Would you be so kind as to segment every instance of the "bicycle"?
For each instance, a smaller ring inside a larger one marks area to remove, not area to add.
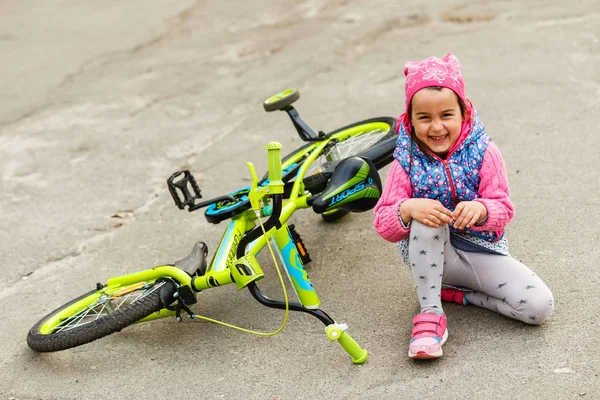
[[[364,363],[369,355],[346,331],[347,325],[337,323],[320,308],[320,301],[304,268],[311,258],[293,224],[286,223],[297,210],[311,208],[328,222],[336,220],[350,212],[362,212],[372,208],[380,197],[381,185],[378,170],[391,162],[396,141],[395,120],[388,117],[375,118],[355,123],[328,133],[314,131],[300,116],[292,104],[299,99],[299,91],[290,88],[267,99],[263,104],[265,111],[286,111],[301,139],[307,143],[281,159],[280,143],[271,142],[266,146],[268,157],[268,173],[259,180],[252,163],[246,162],[252,176],[251,186],[200,203],[201,190],[189,170],[175,172],[166,182],[177,207],[191,212],[206,207],[205,216],[209,223],[229,222],[212,260],[207,263],[208,249],[204,242],[196,241],[190,254],[182,260],[121,276],[109,278],[105,284],[97,283],[96,288],[69,302],[48,314],[32,327],[27,336],[27,343],[34,351],[47,352],[63,350],[85,344],[120,330],[132,324],[172,316],[181,321],[181,315],[222,323],[196,314],[189,307],[197,302],[197,294],[205,290],[235,283],[239,289],[247,288],[258,302],[268,307],[286,310],[286,318],[278,331],[267,333],[251,332],[270,336],[282,330],[290,311],[300,311],[314,316],[326,325],[325,334],[332,341],[338,341],[356,364]],[[257,260],[258,253],[267,246],[273,255],[271,241],[279,254],[284,267],[299,302],[289,302],[281,274],[277,269],[285,300],[273,300],[262,293],[256,283],[265,276]]]

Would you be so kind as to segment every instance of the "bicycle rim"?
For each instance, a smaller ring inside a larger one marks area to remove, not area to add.
[[[76,329],[108,316],[144,298],[158,290],[164,285],[164,282],[156,283],[141,282],[133,285],[119,288],[106,288],[86,295],[52,315],[39,327],[40,334],[47,335],[54,334]]]
[[[324,164],[328,162],[340,160],[353,156],[367,150],[388,136],[392,127],[389,123],[380,121],[358,124],[331,134],[335,141],[323,151],[311,165],[307,170],[305,176],[310,176],[320,172]]]

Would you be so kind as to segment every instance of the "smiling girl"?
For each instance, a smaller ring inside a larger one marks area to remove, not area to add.
[[[406,112],[399,117],[397,146],[382,196],[374,210],[374,225],[379,235],[387,241],[397,243],[403,259],[411,269],[420,303],[420,313],[414,317],[408,355],[412,358],[435,358],[443,355],[442,346],[448,338],[447,320],[440,301],[477,305],[532,325],[539,325],[552,313],[554,306],[552,293],[543,281],[527,267],[510,256],[504,230],[514,215],[504,163],[499,150],[488,135],[476,111],[466,96],[460,63],[454,55],[449,54],[442,59],[431,57],[419,62],[408,62],[405,66]]]

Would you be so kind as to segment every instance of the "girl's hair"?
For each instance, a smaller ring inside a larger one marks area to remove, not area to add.
[[[417,138],[415,133],[414,126],[411,126],[411,140],[418,146],[421,151],[427,158],[431,158],[430,154],[430,150],[427,145],[423,143]],[[464,101],[453,91],[458,101],[459,106],[463,119],[466,118],[467,107]],[[446,87],[440,86],[430,86],[423,89],[441,91]],[[409,168],[412,169],[413,150],[413,146],[411,142],[410,147],[410,153]],[[407,112],[409,119],[412,119],[412,98],[411,102],[408,107]]]

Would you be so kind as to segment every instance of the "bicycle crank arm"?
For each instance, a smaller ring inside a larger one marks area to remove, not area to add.
[[[189,170],[175,172],[167,181],[167,184],[171,195],[179,209],[183,209],[187,206],[189,212],[202,208],[221,201],[225,201],[235,202],[235,198],[230,195],[225,195],[210,199],[196,204],[196,200],[201,199],[202,198],[201,191],[194,177]],[[179,176],[180,178],[176,180]]]
[[[193,211],[203,207],[209,206],[209,205],[223,201],[234,202],[237,200],[232,196],[230,195],[222,195],[203,202],[197,204],[193,206],[189,207],[188,211]]]

